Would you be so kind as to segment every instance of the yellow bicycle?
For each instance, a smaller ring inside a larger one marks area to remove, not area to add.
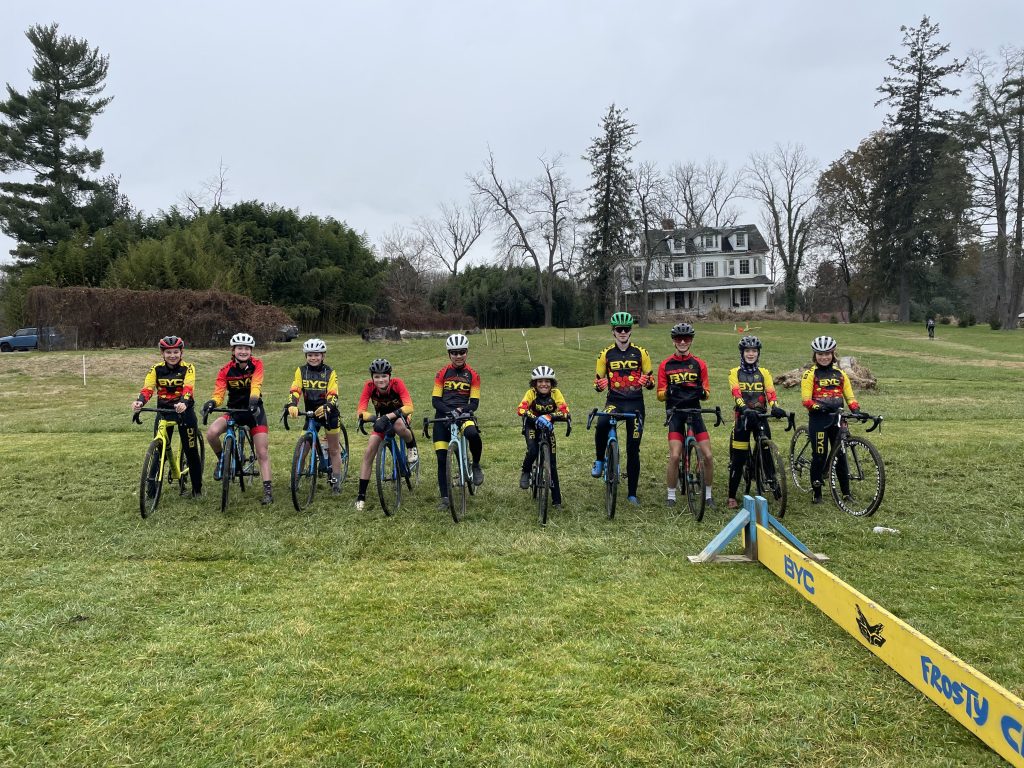
[[[133,422],[141,424],[140,413],[145,412],[157,413],[157,422],[154,437],[145,451],[140,480],[139,493],[140,515],[145,518],[155,511],[160,500],[164,483],[178,482],[181,495],[188,493],[189,481],[189,467],[182,452],[174,453],[171,443],[174,428],[179,426],[176,420],[177,412],[169,408],[143,408],[133,415]],[[199,444],[200,465],[201,469],[205,462],[205,442],[197,427],[195,436]]]

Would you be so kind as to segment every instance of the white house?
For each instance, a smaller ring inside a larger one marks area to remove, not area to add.
[[[766,273],[769,247],[755,225],[740,225],[723,228],[676,229],[672,220],[665,220],[661,230],[647,230],[645,235],[653,257],[647,288],[648,310],[655,312],[690,312],[702,315],[715,306],[740,312],[765,309],[773,283]],[[644,263],[638,260],[630,263],[619,273],[621,293],[629,310],[638,311],[643,289]]]

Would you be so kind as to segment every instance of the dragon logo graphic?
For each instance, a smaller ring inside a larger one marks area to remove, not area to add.
[[[880,647],[885,644],[886,639],[882,637],[882,632],[884,627],[884,623],[870,624],[860,608],[860,606],[856,604],[857,614],[857,624],[861,634],[869,644],[876,647]]]

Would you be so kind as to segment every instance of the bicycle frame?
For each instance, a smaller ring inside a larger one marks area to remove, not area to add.
[[[751,482],[755,484],[758,494],[765,498],[774,517],[781,519],[785,514],[788,491],[786,486],[785,473],[777,446],[768,433],[767,422],[768,418],[787,419],[787,425],[784,431],[789,432],[796,429],[794,413],[789,412],[782,416],[774,416],[769,412],[756,412],[753,424],[748,420],[746,426],[749,433],[748,446],[743,468],[743,475],[746,485],[746,492],[749,493]],[[766,443],[771,455],[773,476],[763,472],[759,474],[759,469],[766,460],[763,451]],[[748,419],[742,412],[738,419]]]
[[[418,475],[419,461],[413,466],[409,465],[405,440],[400,438],[392,425],[377,447],[375,465],[373,471],[376,477],[378,493],[384,515],[389,516],[400,507],[402,499],[402,480],[404,480],[410,492],[414,486],[413,471]],[[367,423],[374,423],[360,418],[358,428],[362,434],[367,435],[365,427]],[[385,488],[393,488],[394,503],[389,506],[388,499],[389,494],[385,492]],[[394,458],[391,462],[386,461],[388,454]]]
[[[458,522],[464,517],[467,506],[467,495],[475,495],[475,488],[472,481],[468,441],[463,432],[463,422],[474,419],[474,413],[463,413],[458,416],[447,415],[437,419],[423,418],[423,433],[425,438],[429,439],[428,428],[430,424],[441,422],[448,426],[450,437],[447,445],[448,457],[448,470],[449,508],[454,521]],[[452,468],[458,471],[458,481],[453,477]],[[458,491],[460,500],[456,501],[454,491]],[[457,463],[452,462],[453,450]]]
[[[226,413],[227,417],[225,428],[221,436],[222,446],[230,442],[230,451],[225,448],[221,451],[217,466],[220,473],[222,487],[221,510],[225,510],[228,502],[230,483],[237,478],[241,491],[245,491],[245,478],[257,475],[259,471],[256,467],[255,452],[251,432],[247,426],[238,424],[233,415],[250,413],[249,409],[214,408],[204,414],[203,422],[205,426],[210,413]]]
[[[318,474],[322,472],[330,478],[334,477],[329,455],[323,448],[320,442],[319,432],[321,427],[313,411],[299,412],[304,418],[303,434],[299,437],[293,456],[290,473],[290,486],[293,504],[297,511],[301,511],[311,505],[315,494]],[[286,432],[290,430],[287,407],[281,413]],[[300,488],[303,478],[309,478],[309,486],[304,493]],[[303,451],[303,444],[309,444],[313,450]]]
[[[554,429],[553,418],[551,429],[547,430],[535,428],[535,417],[523,416],[524,431],[530,423],[534,423],[531,428],[535,431],[537,442],[537,455],[530,473],[530,485],[533,497],[536,501],[539,520],[541,525],[546,525],[548,518],[548,500],[553,482],[551,468],[547,463],[553,455],[554,443],[553,439]],[[571,419],[567,418],[563,420],[566,425],[565,437],[570,436],[572,427]]]
[[[693,427],[693,419],[699,414],[715,415],[715,428],[723,423],[720,406],[713,409],[703,408],[685,408],[673,407],[666,410],[665,426],[669,427],[675,414],[682,414],[685,418],[686,431],[680,456],[676,485],[679,490],[681,483],[686,492],[688,508],[697,522],[702,520],[706,504],[704,460]]]
[[[607,416],[609,420],[609,431],[604,454],[605,458],[602,470],[602,479],[605,485],[605,506],[608,519],[614,518],[617,501],[617,489],[620,479],[620,468],[617,432],[617,424],[619,420],[636,420],[641,416],[637,413],[633,412],[606,411],[595,408],[588,414],[587,429],[591,428],[593,422],[597,417]]]
[[[148,517],[158,506],[164,483],[179,482],[183,490],[189,471],[183,452],[174,452],[171,442],[171,434],[173,429],[180,426],[175,419],[164,418],[164,416],[175,416],[179,414],[172,408],[142,408],[134,413],[132,419],[134,423],[142,424],[140,413],[145,412],[157,413],[155,433],[145,453],[139,493],[140,513],[143,518]],[[168,471],[165,477],[165,466]],[[154,446],[158,446],[158,450],[154,450]]]

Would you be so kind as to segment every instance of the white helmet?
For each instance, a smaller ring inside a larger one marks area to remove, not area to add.
[[[321,338],[311,338],[304,342],[303,347],[303,353],[326,353],[327,349],[326,343]]]
[[[240,332],[233,335],[230,340],[230,347],[241,346],[255,347],[255,339],[249,334],[244,332]]]
[[[824,335],[815,338],[811,343],[811,347],[812,351],[822,353],[834,350],[836,348],[837,344],[833,337]]]
[[[531,371],[531,383],[532,383],[540,379],[547,379],[552,381],[552,385],[554,386],[556,380],[554,371],[550,366],[544,365],[540,365]]]
[[[447,337],[445,345],[448,351],[457,350],[468,350],[469,345],[469,341],[467,337],[460,333],[455,333]]]

